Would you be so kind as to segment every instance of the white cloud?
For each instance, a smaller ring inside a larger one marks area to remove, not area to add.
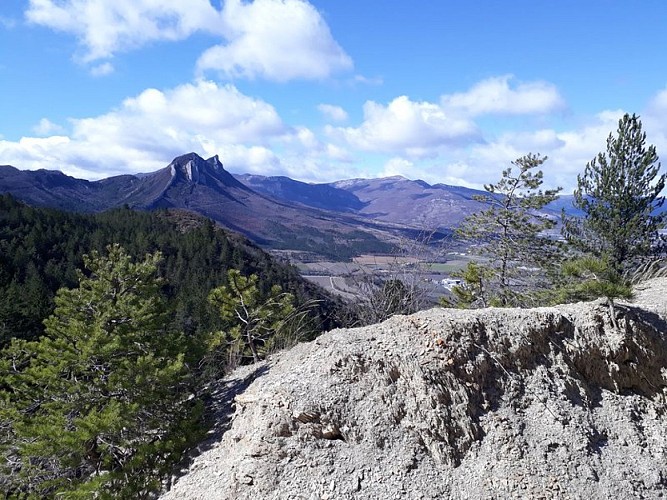
[[[266,175],[286,175],[302,181],[327,181],[364,176],[402,175],[408,178],[481,188],[484,183],[495,182],[511,161],[530,152],[550,156],[542,167],[545,175],[545,187],[561,186],[570,193],[576,183],[576,176],[597,153],[604,150],[607,135],[616,129],[621,110],[601,112],[585,123],[561,131],[545,128],[533,132],[509,131],[492,140],[448,148],[432,158],[411,156],[407,150],[385,157],[381,154],[366,155],[358,149],[348,149],[333,142],[325,142],[309,128],[286,126],[272,107],[265,102],[245,96],[232,86],[220,86],[205,80],[166,90],[149,89],[123,102],[119,108],[97,117],[71,120],[72,132],[69,136],[27,137],[15,142],[0,139],[0,156],[4,162],[20,168],[60,169],[71,175],[93,179],[115,174],[153,171],[165,167],[173,157],[191,151],[207,156],[219,154],[226,167],[234,172],[248,172]],[[43,131],[58,131],[58,126],[42,120]]]
[[[667,88],[658,92],[655,96],[650,102],[648,108],[648,113],[653,114],[659,112],[663,112],[667,111]]]
[[[24,138],[17,142],[0,141],[0,157],[19,168],[38,168],[61,169],[71,175],[78,174],[90,179],[114,174],[152,171],[164,166],[174,157],[192,150],[207,155],[220,154],[224,162],[233,162],[237,170],[261,164],[276,165],[276,157],[268,145],[272,140],[279,141],[286,137],[307,133],[293,130],[284,124],[273,107],[266,102],[243,95],[232,85],[220,86],[210,81],[198,81],[167,90],[148,89],[136,96],[125,100],[119,108],[100,116],[70,120],[73,132],[68,136],[58,136],[42,138]],[[56,127],[47,120],[42,120],[38,126],[42,132],[56,131]]]
[[[464,145],[479,140],[480,134],[475,124],[466,118],[451,116],[438,105],[427,102],[414,102],[406,96],[399,96],[385,106],[369,100],[364,105],[364,121],[359,127],[337,128],[330,127],[326,130],[334,137],[340,137],[352,146],[362,150],[387,153],[398,152],[417,157],[433,155],[433,150],[445,146]]]
[[[40,136],[45,136],[52,135],[64,132],[64,128],[63,127],[52,122],[46,118],[42,118],[37,125],[33,127],[33,132]]]
[[[561,131],[544,128],[532,132],[520,131],[509,131],[494,139],[475,143],[463,148],[450,148],[437,157],[425,160],[403,155],[393,156],[383,164],[378,174],[384,176],[400,175],[413,179],[422,179],[430,183],[444,183],[482,189],[485,183],[491,183],[500,179],[502,171],[511,166],[511,162],[529,153],[538,153],[549,158],[541,167],[544,174],[544,187],[549,188],[561,186],[564,193],[571,193],[576,186],[577,177],[584,169],[587,162],[606,147],[606,138],[610,132],[615,133],[619,117],[624,113],[618,109],[599,113],[585,122]]]
[[[284,175],[286,170],[285,166],[282,162],[281,158],[270,149],[263,146],[227,145],[222,144],[206,155],[219,154],[221,159],[228,169],[238,173],[244,172],[270,176],[273,175]]]
[[[647,135],[647,144],[655,144],[658,155],[662,157],[663,161],[663,166],[667,164],[664,160],[667,158],[667,123],[664,118],[667,113],[667,87],[656,94],[651,100],[645,110],[641,113],[641,118],[643,129]]]
[[[545,117],[541,117],[542,127],[537,130],[510,130],[497,138],[485,131],[477,120],[481,115],[497,114],[495,127],[504,116],[541,114],[546,115],[563,110],[565,104],[556,87],[546,82],[513,82],[509,75],[483,80],[464,92],[443,95],[438,102],[414,101],[407,96],[397,97],[385,105],[369,100],[364,106],[364,121],[356,127],[341,127],[327,126],[325,130],[331,140],[361,151],[392,156],[382,167],[382,175],[403,175],[410,178],[418,177],[431,182],[445,182],[480,187],[499,176],[501,171],[513,160],[530,152],[562,155],[557,167],[551,171],[550,181],[559,182],[580,168],[583,151],[578,151],[578,141],[587,142],[586,157],[591,151],[592,137],[597,137],[600,129],[608,126],[608,118],[605,114],[595,118],[592,125],[568,133],[545,127]]]
[[[471,182],[470,177],[472,170],[470,166],[463,163],[454,163],[444,164],[437,162],[414,162],[405,158],[399,157],[392,157],[383,165],[380,176],[384,177],[399,176],[414,180],[418,179],[433,184],[443,183],[458,186],[462,186],[474,188],[481,188],[484,187],[477,182]]]
[[[329,159],[345,163],[351,163],[353,160],[353,158],[349,151],[333,144],[326,144],[326,154]]]
[[[298,78],[313,79],[324,79],[339,71],[352,69],[352,60],[334,40],[327,25],[316,9],[305,0],[256,0],[251,3],[245,3],[240,0],[226,0],[222,14],[223,18],[225,43],[210,48],[204,52],[197,62],[198,71],[203,72],[209,70],[218,71],[227,77],[262,78],[282,82]]]
[[[557,151],[563,151],[567,153],[566,157],[579,162],[582,170],[586,163],[592,159],[597,153],[606,149],[606,139],[610,133],[615,133],[618,126],[618,121],[625,112],[621,110],[607,110],[597,114],[590,122],[577,129],[560,132],[557,137],[565,144]]]
[[[75,35],[85,50],[82,59],[86,62],[109,58],[118,52],[130,50],[155,41],[170,41],[183,40],[197,31],[219,33],[221,28],[220,14],[208,0],[129,0],[31,0],[25,15],[30,22]]]
[[[317,108],[324,116],[334,121],[341,122],[347,120],[348,114],[342,107],[328,104],[320,104]]]
[[[373,175],[366,172],[365,174],[361,173],[361,167],[357,164],[352,165],[344,159],[338,159],[316,153],[303,156],[296,156],[292,154],[288,154],[283,157],[281,163],[280,170],[268,175],[285,175],[304,182],[328,182],[366,175]],[[257,173],[266,175],[265,171],[259,170]]]
[[[395,157],[390,159],[386,162],[380,175],[382,177],[402,176],[408,178],[415,178],[415,173],[417,168],[413,162],[403,158]]]
[[[530,152],[550,156],[543,166],[546,187],[562,186],[569,193],[576,183],[576,176],[597,153],[605,149],[608,133],[614,133],[623,110],[608,110],[588,118],[557,118],[559,128],[549,125],[547,119],[540,119],[541,127],[534,130],[524,128],[506,129],[505,122],[518,126],[514,118],[495,117],[493,126],[507,131],[499,135],[485,134],[474,119],[461,113],[452,113],[440,104],[399,97],[384,105],[369,101],[364,106],[364,120],[355,127],[326,126],[323,132],[303,126],[286,124],[268,102],[242,94],[234,85],[222,85],[206,80],[200,80],[170,89],[148,89],[119,103],[118,107],[98,116],[68,120],[66,136],[64,129],[45,118],[35,127],[35,132],[48,137],[26,137],[18,141],[0,140],[0,159],[19,168],[60,169],[71,175],[94,178],[123,173],[152,171],[166,166],[173,157],[191,151],[207,156],[219,154],[224,164],[233,172],[250,172],[268,175],[286,175],[302,181],[326,181],[363,176],[392,175],[477,187],[496,181],[513,160]],[[667,147],[667,126],[662,119],[667,108],[666,90],[657,94],[642,115],[649,142]]]
[[[361,75],[355,75],[352,80],[352,83],[357,84],[361,84],[373,86],[378,86],[383,84],[384,82],[383,78],[379,76],[373,77],[368,77]]]
[[[25,15],[29,22],[74,35],[83,51],[78,58],[85,63],[108,59],[119,53],[135,49],[154,42],[183,40],[198,32],[211,34],[222,39],[222,43],[208,48],[197,60],[197,70],[200,77],[206,71],[215,71],[229,78],[263,78],[282,82],[300,78],[311,79],[324,79],[339,71],[350,70],[353,65],[351,59],[333,38],[328,26],[314,6],[304,0],[256,0],[249,2],[238,0],[223,0],[220,11],[208,0],[31,0]],[[97,76],[108,74],[113,68],[108,62],[92,68],[92,73]]]
[[[239,173],[246,172],[268,175],[286,175],[299,180],[330,181],[350,174],[352,154],[343,147],[322,141],[312,130],[302,126],[288,127],[269,103],[242,94],[233,85],[220,85],[205,79],[166,90],[147,89],[135,96],[124,100],[117,108],[99,116],[69,120],[70,133],[65,136],[62,128],[45,118],[36,126],[38,132],[49,137],[25,137],[17,141],[0,140],[0,159],[21,169],[57,169],[79,178],[96,179],[121,174],[154,171],[164,167],[176,156],[193,151],[205,156],[219,155],[228,170]]]
[[[94,66],[90,69],[91,75],[97,77],[106,76],[114,72],[114,66],[109,62],[104,62],[104,63]]]
[[[538,153],[549,158],[541,167],[544,174],[545,187],[562,187],[564,193],[571,193],[576,186],[577,176],[583,171],[586,164],[599,152],[605,149],[607,136],[616,129],[618,120],[624,112],[617,110],[601,112],[581,126],[562,131],[544,129],[533,132],[507,132],[495,140],[476,145],[458,160],[470,169],[466,174],[468,181],[473,181],[479,186],[499,179],[503,169],[510,166],[510,162],[529,153]]]
[[[392,154],[399,153],[415,158],[433,158],[450,151],[485,142],[482,132],[475,121],[475,117],[486,114],[547,114],[564,108],[565,104],[555,87],[547,82],[526,82],[511,86],[511,76],[502,76],[482,81],[465,92],[443,95],[438,103],[424,101],[416,102],[405,96],[397,97],[385,106],[369,100],[364,106],[364,122],[357,127],[337,128],[331,127],[327,129],[332,137],[336,137],[361,150]],[[540,140],[556,140],[552,137],[543,136]]]
[[[486,114],[520,114],[549,113],[564,108],[564,101],[555,86],[546,82],[534,82],[518,83],[512,88],[509,82],[514,79],[510,75],[485,79],[474,86],[466,92],[442,96],[441,103],[445,109],[457,110],[468,116],[474,116]]]
[[[261,142],[285,132],[286,128],[276,111],[271,105],[261,100],[249,97],[241,93],[232,85],[222,86],[210,81],[200,80],[194,83],[185,84],[165,92],[155,89],[146,90],[134,98],[126,99],[121,110],[107,115],[113,122],[121,118],[124,124],[138,117],[147,118],[144,128],[166,131],[178,130],[192,136],[203,134],[210,135],[223,142]],[[124,126],[131,136],[143,132],[141,127]]]

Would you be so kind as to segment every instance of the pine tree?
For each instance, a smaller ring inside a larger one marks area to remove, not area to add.
[[[263,356],[265,345],[271,338],[284,332],[285,327],[295,315],[299,314],[294,305],[294,297],[289,293],[283,292],[280,286],[276,285],[272,286],[267,296],[262,295],[258,286],[258,275],[243,276],[237,269],[229,269],[228,274],[228,284],[212,290],[209,296],[209,300],[219,312],[225,326],[224,332],[216,336],[217,340],[213,340],[213,348],[222,343],[224,334],[230,337],[232,342],[242,357],[251,357],[254,362],[258,362]]]
[[[578,175],[578,187],[574,193],[574,206],[582,211],[584,215],[582,219],[564,218],[564,236],[573,247],[583,253],[608,262],[611,271],[619,275],[634,269],[644,259],[659,252],[662,241],[658,233],[665,225],[665,213],[655,214],[655,210],[663,205],[664,199],[660,194],[664,188],[667,174],[659,175],[660,165],[655,147],[651,145],[646,147],[646,137],[638,116],[626,114],[619,120],[617,136],[608,135],[606,153],[601,152],[587,164],[583,175]]]
[[[486,204],[487,208],[471,215],[464,220],[457,231],[458,236],[472,244],[471,250],[482,258],[460,274],[465,279],[470,276],[476,276],[477,282],[464,284],[461,296],[469,296],[474,306],[494,305],[499,306],[523,305],[530,301],[530,293],[548,288],[550,283],[548,273],[558,261],[559,249],[557,242],[544,236],[543,232],[555,227],[555,221],[538,212],[556,198],[560,188],[542,191],[543,172],[534,170],[548,159],[531,153],[512,162],[513,166],[519,169],[515,174],[511,167],[503,171],[501,180],[497,184],[484,185],[488,193],[474,198]],[[471,288],[467,294],[465,287]]]
[[[440,297],[440,304],[444,307],[473,308],[487,306],[488,294],[486,290],[488,282],[493,278],[494,274],[493,270],[481,266],[474,261],[470,261],[464,269],[457,273],[453,273],[455,277],[460,277],[463,283],[452,288],[452,298],[444,297]]]
[[[606,297],[613,308],[613,300],[617,298],[629,299],[632,295],[632,290],[628,283],[617,273],[613,269],[606,258],[601,259],[589,256],[584,256],[577,258],[571,259],[563,263],[562,270],[565,277],[573,278],[564,284],[558,291],[559,296],[556,302],[568,302],[574,300],[588,300],[599,297]]]
[[[156,276],[160,255],[156,252],[137,264],[117,245],[108,248],[108,258],[95,253],[84,259],[90,276],[80,274],[79,288],[58,290],[55,311],[46,321],[46,334],[38,341],[15,340],[3,351],[0,363],[0,426],[5,432],[3,447],[5,462],[5,489],[14,493],[39,497],[63,495],[69,497],[141,497],[160,485],[160,478],[192,439],[196,438],[199,407],[188,399],[188,370],[183,361],[179,339],[168,332],[164,303],[159,292],[160,283]]]

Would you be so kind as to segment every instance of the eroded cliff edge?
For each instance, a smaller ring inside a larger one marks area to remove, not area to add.
[[[243,385],[243,375],[253,382],[234,399],[235,412],[228,430],[193,462],[164,499],[265,499],[510,498],[514,496],[533,498],[655,498],[667,491],[667,279],[656,279],[641,286],[633,303],[616,307],[618,330],[610,323],[608,307],[600,301],[548,308],[465,311],[436,309],[409,316],[398,316],[372,327],[333,331],[278,355],[252,373],[246,369],[229,378],[226,389]]]

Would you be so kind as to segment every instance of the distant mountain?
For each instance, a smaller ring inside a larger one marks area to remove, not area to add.
[[[432,185],[420,180],[410,180],[400,176],[372,179],[357,179],[343,180],[331,183],[313,184],[296,181],[285,177],[271,177],[244,174],[235,176],[242,182],[256,191],[289,201],[340,212],[355,213],[370,219],[426,229],[453,229],[467,216],[483,208],[484,204],[473,199],[477,195],[489,195],[486,191],[477,190],[464,187],[441,184]],[[572,205],[572,195],[560,197],[545,208],[545,212],[555,217],[560,216],[562,208],[570,215],[581,215]]]
[[[139,209],[182,208],[207,216],[228,228],[246,235],[256,242],[270,248],[310,251],[331,257],[347,258],[362,252],[386,252],[392,249],[391,241],[407,229],[393,224],[368,221],[358,216],[321,210],[273,198],[255,191],[240,182],[224,169],[217,156],[204,160],[193,152],[176,158],[164,169],[141,176],[120,176],[93,182],[71,178],[58,172],[42,171],[20,171],[10,166],[0,167],[0,193],[9,193],[30,205],[52,207],[82,212],[94,212],[125,205]]]
[[[286,200],[312,207],[340,212],[358,212],[364,208],[365,203],[352,193],[331,184],[311,184],[302,182],[283,176],[274,176],[268,177],[259,175],[243,174],[234,176],[247,186],[258,192],[266,194],[275,198]]]
[[[199,212],[198,207],[218,203],[220,199],[226,199],[234,201],[255,194],[226,171],[217,156],[205,160],[193,152],[176,158],[165,168],[155,172],[135,177],[132,182],[133,190],[127,194],[123,201],[131,206],[137,206],[148,209],[157,208],[177,207],[188,208],[194,203],[193,209]]]
[[[560,214],[564,210],[567,215],[579,217],[585,215],[582,211],[574,207],[573,203],[574,199],[573,195],[561,195],[553,202],[546,207],[553,212]]]
[[[70,211],[87,212],[102,210],[113,206],[115,200],[107,200],[103,190],[98,183],[77,179],[66,175],[58,171],[39,170],[35,171],[23,171],[8,165],[0,166],[0,193],[10,193],[15,197],[33,206],[56,208]]]
[[[405,224],[409,223],[424,228],[454,228],[468,215],[483,208],[483,204],[473,199],[474,195],[484,194],[483,192],[467,188],[440,184],[432,185],[420,180],[413,181],[400,176],[378,179],[356,179],[336,182],[331,185],[353,194],[363,202],[365,206],[358,212],[368,217],[379,220]]]
[[[356,213],[370,219],[411,226],[423,229],[450,228],[457,226],[464,217],[482,208],[483,204],[473,199],[474,195],[486,194],[484,192],[467,188],[440,184],[432,185],[420,180],[413,181],[400,176],[374,179],[354,179],[322,184],[310,184],[297,181],[284,177],[268,177],[248,174],[235,176],[254,190],[290,201],[341,212]]]
[[[80,212],[95,212],[126,204],[136,208],[156,208],[177,207],[182,204],[183,195],[196,191],[195,186],[205,186],[218,195],[225,195],[226,189],[234,189],[246,192],[250,190],[225,171],[216,156],[205,161],[196,154],[192,153],[177,158],[166,168],[152,173],[139,176],[127,175],[117,176],[93,182],[70,177],[58,171],[39,170],[35,171],[22,171],[10,166],[0,166],[0,193],[10,193],[17,198],[31,205],[63,209]],[[189,193],[178,193],[178,187],[188,186]]]

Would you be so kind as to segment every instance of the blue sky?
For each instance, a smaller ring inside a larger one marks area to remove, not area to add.
[[[661,0],[628,1],[416,1],[190,0],[6,0],[0,3],[0,163],[24,169],[58,169],[74,176],[93,179],[119,174],[151,171],[165,166],[176,155],[194,151],[206,157],[218,154],[229,171],[288,176],[305,181],[322,182],[348,178],[399,175],[414,179],[477,187],[496,180],[510,161],[530,152],[549,156],[543,167],[546,184],[571,190],[588,160],[605,147],[605,139],[623,112],[640,113],[650,142],[667,152],[667,74],[667,3]]]

